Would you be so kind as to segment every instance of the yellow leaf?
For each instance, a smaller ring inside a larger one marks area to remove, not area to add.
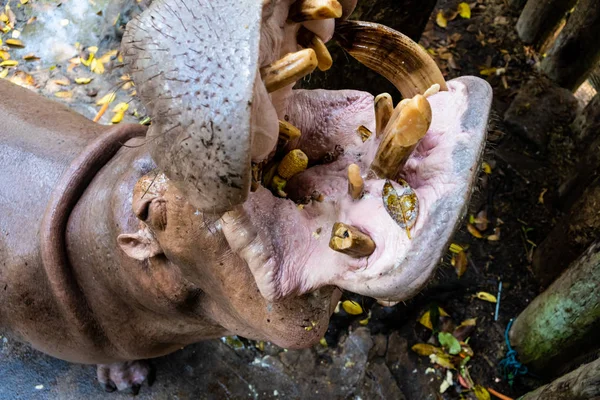
[[[421,317],[419,320],[419,324],[420,323],[427,328],[431,330],[433,329],[430,317],[430,312],[426,311]],[[447,317],[450,315],[444,310],[440,307],[438,307],[438,309],[440,316]]]
[[[463,2],[458,5],[458,10],[459,14],[462,18],[469,19],[471,18],[471,10],[468,3],[464,2]]]
[[[543,188],[538,198],[538,203],[540,204],[544,204],[544,197],[545,193],[549,190],[547,188]]]
[[[488,302],[495,303],[497,302],[497,300],[495,296],[489,293],[485,292],[477,292],[476,295],[477,298]]]
[[[66,86],[70,85],[70,81],[66,78],[62,78],[64,79],[57,79],[53,81],[54,84],[62,86]]]
[[[450,356],[446,354],[431,354],[429,357],[431,362],[439,365],[445,368],[454,369],[456,368],[454,366],[450,359]]]
[[[484,68],[479,71],[481,75],[487,76],[492,75],[496,73],[497,68]]]
[[[9,71],[8,68],[4,68],[1,72],[0,70],[0,79],[3,79],[7,77]]]
[[[452,264],[455,268],[458,277],[460,277],[466,272],[468,261],[466,253],[462,251],[453,256],[452,260]]]
[[[117,112],[110,121],[114,124],[120,123],[122,120],[124,116],[125,112],[124,111],[122,112]],[[311,329],[313,328],[311,327],[310,327]]]
[[[32,75],[29,74],[23,71],[16,71],[14,75],[10,78],[10,81],[18,85],[23,86],[35,86],[36,82]]]
[[[22,48],[26,46],[24,44],[21,40],[14,38],[8,38],[10,39],[6,39],[5,44],[7,44],[9,46]]]
[[[362,314],[363,311],[361,306],[357,303],[355,301],[347,300],[343,302],[342,303],[342,307],[346,312],[347,313],[351,315],[357,315]]]
[[[475,237],[479,239],[483,238],[483,236],[480,231],[471,224],[467,224],[467,229],[470,234]]]
[[[106,104],[111,103],[115,100],[116,96],[117,95],[113,92],[110,92],[104,96],[99,100],[96,103],[96,105],[102,105]]]
[[[72,96],[72,92],[68,91],[59,91],[53,94],[59,98],[71,98]]]
[[[441,349],[430,344],[423,343],[419,343],[411,347],[412,350],[416,353],[422,356],[428,356],[432,354],[442,354],[444,353]]]
[[[14,60],[5,60],[1,62],[0,63],[0,67],[15,67],[18,65],[18,61]]]
[[[23,58],[24,60],[29,61],[35,60],[39,60],[39,57],[37,56],[33,53],[29,53],[23,56]]]
[[[92,53],[90,53],[88,58],[85,61],[84,59],[80,57],[81,64],[85,65],[86,66],[90,66],[90,65],[94,59],[94,54]]]
[[[84,85],[89,83],[91,82],[93,78],[76,78],[75,81],[78,84]]]
[[[360,325],[364,326],[368,325],[369,321],[371,317],[371,311],[369,311],[367,318],[360,320],[359,323]]]
[[[23,4],[23,5],[28,3],[29,0],[20,0],[21,4]]]
[[[321,346],[325,347],[329,347],[328,346],[327,342],[325,338],[321,338],[319,344],[320,342]]]
[[[490,165],[488,163],[484,161],[482,164],[482,168],[484,172],[484,173],[488,174],[488,175],[492,173],[492,169]]]
[[[87,48],[87,51],[91,53],[92,54],[96,54],[98,51],[98,47],[96,46],[91,46]]]
[[[439,11],[436,17],[436,22],[440,27],[445,28],[447,27],[447,21],[445,17],[444,16],[442,11]]]
[[[90,68],[91,71],[97,74],[103,74],[105,71],[104,65],[100,60],[96,59],[92,60]]]
[[[465,250],[463,246],[460,245],[455,243],[451,243],[450,248],[449,248],[451,252],[456,254],[460,252]]]
[[[4,60],[8,60],[10,58],[10,54],[8,52],[0,50],[0,60],[1,58],[4,62]]]
[[[122,103],[118,103],[112,110],[114,112],[124,112],[128,110],[129,106],[129,104],[124,102],[120,102]]]
[[[104,56],[99,57],[98,60],[103,63],[108,63],[111,59],[112,57],[117,55],[118,51],[119,50],[112,50],[102,55]]]
[[[489,392],[483,387],[479,385],[476,385],[473,389],[473,391],[478,400],[491,400],[491,398]]]

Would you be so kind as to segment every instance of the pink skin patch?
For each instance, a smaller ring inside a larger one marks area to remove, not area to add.
[[[324,202],[313,202],[301,209],[290,199],[277,198],[262,187],[250,195],[247,201],[222,218],[222,227],[231,248],[247,262],[264,297],[270,299],[306,293],[328,284],[383,300],[398,301],[414,295],[425,283],[432,273],[462,217],[476,179],[484,146],[492,94],[491,89],[485,81],[469,76],[448,82],[449,90],[429,97],[433,115],[430,129],[403,168],[401,174],[417,194],[420,209],[416,222],[409,235],[387,213],[382,200],[383,179],[372,179],[368,172],[379,142],[373,134],[364,144],[355,129],[361,124],[374,131],[373,97],[369,94],[353,91],[299,91],[290,93],[284,115],[303,132],[302,138],[291,147],[299,147],[308,154],[311,161],[341,145],[345,153],[332,163],[312,167],[290,180],[287,190],[293,200],[317,190],[325,196]],[[376,245],[375,251],[368,257],[356,258],[334,251],[328,245],[334,222],[352,225],[371,236]],[[357,163],[365,180],[365,195],[359,200],[352,200],[347,191],[347,165]]]

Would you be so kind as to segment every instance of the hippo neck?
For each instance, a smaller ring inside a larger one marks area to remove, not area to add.
[[[79,286],[69,267],[65,240],[67,223],[71,211],[95,175],[129,138],[145,135],[145,127],[138,125],[120,125],[122,126],[108,128],[101,135],[86,146],[79,156],[74,159],[56,184],[49,201],[40,226],[40,250],[43,267],[60,310],[64,319],[78,337],[89,340],[91,346],[98,346],[104,336],[102,330],[97,324],[87,304],[83,299]]]

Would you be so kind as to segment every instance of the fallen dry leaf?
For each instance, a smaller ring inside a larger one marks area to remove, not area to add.
[[[436,17],[436,22],[440,27],[445,28],[447,27],[447,20],[444,16],[442,11],[439,11]]]
[[[342,302],[342,307],[346,312],[347,313],[351,315],[357,315],[362,314],[363,310],[361,306],[357,302],[350,300],[344,300],[346,301]]]
[[[465,2],[463,2],[458,5],[458,12],[461,17],[466,19],[470,19],[471,17],[471,10],[469,4]]]
[[[494,303],[498,302],[495,296],[489,293],[485,292],[477,292],[475,296],[479,299],[489,302]]]
[[[471,224],[469,222],[467,225],[467,229],[470,234],[474,237],[480,239],[484,238],[480,231]]]

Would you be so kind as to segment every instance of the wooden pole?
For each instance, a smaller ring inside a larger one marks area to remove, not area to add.
[[[508,0],[508,3],[511,8],[516,11],[522,10],[528,0]]]
[[[580,257],[544,292],[535,298],[516,319],[510,331],[510,342],[519,355],[519,360],[538,373],[551,376],[564,364],[578,355],[588,351],[600,344],[597,339],[597,333],[600,326],[600,249],[600,241],[597,241]]]
[[[600,0],[579,0],[576,8],[566,25],[557,38],[553,46],[541,63],[541,70],[561,86],[573,91],[584,81],[600,60]]]
[[[596,178],[589,187],[584,182],[583,193],[575,202],[566,215],[558,221],[556,225],[547,237],[543,240],[534,253],[532,263],[532,269],[539,283],[544,286],[548,285],[600,235],[600,214],[598,210],[600,203],[600,178]]]
[[[528,0],[518,20],[516,27],[519,36],[524,43],[534,45],[538,48],[544,43],[557,28],[567,12],[576,5],[577,0]]]
[[[587,149],[592,141],[598,137],[600,137],[600,93],[597,93],[577,116],[572,124],[573,138],[578,149],[581,150]]]
[[[519,400],[580,400],[597,399],[600,394],[600,358],[590,363],[582,365],[577,369],[557,379],[552,382],[522,396]]]

